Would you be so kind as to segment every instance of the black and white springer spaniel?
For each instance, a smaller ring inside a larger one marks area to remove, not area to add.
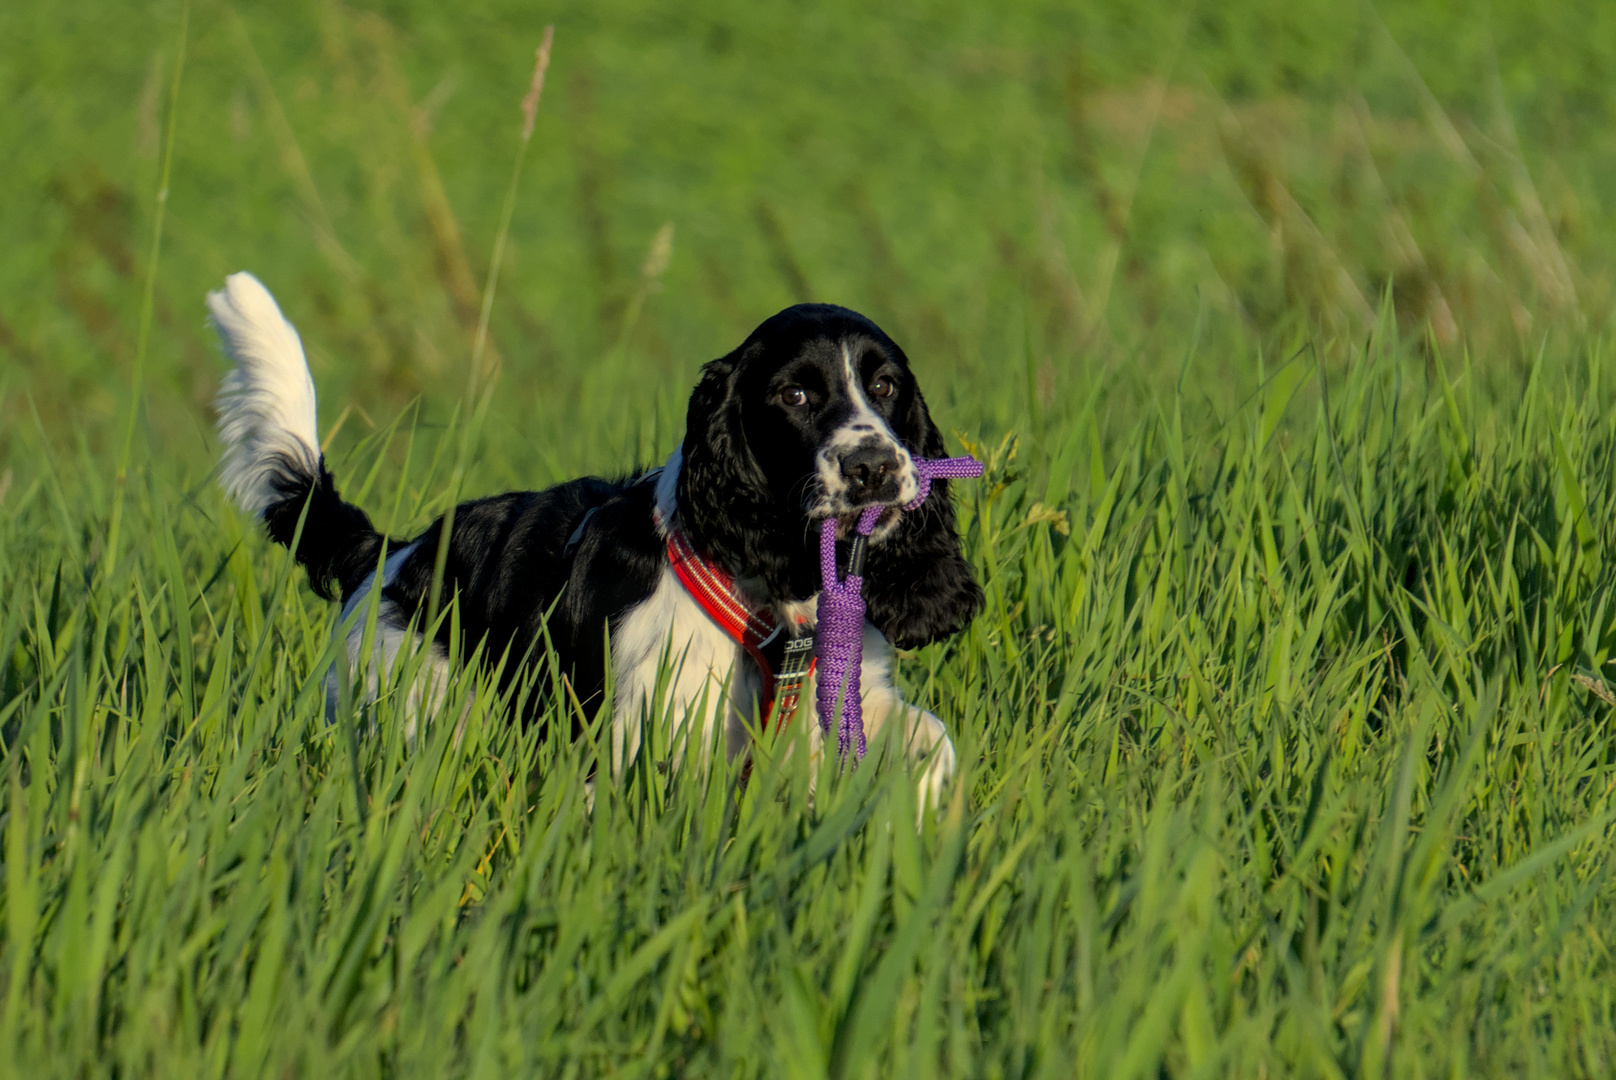
[[[817,524],[832,515],[847,528],[868,505],[886,506],[866,556],[862,704],[868,732],[901,717],[909,754],[923,759],[922,802],[937,806],[956,765],[953,747],[939,718],[901,701],[891,676],[892,645],[913,649],[964,629],[984,600],[958,540],[946,480],[935,481],[932,496],[914,513],[897,509],[916,495],[918,479],[911,457],[939,458],[945,449],[903,351],[868,319],[846,308],[813,304],[792,306],[764,322],[731,354],[706,364],[691,396],[683,445],[661,467],[625,480],[584,477],[543,491],[505,494],[463,503],[455,509],[436,605],[429,596],[439,561],[441,518],[409,541],[384,538],[361,509],[341,499],[319,449],[314,389],[298,334],[258,279],[238,272],[207,300],[232,369],[218,397],[222,487],[243,509],[262,519],[272,540],[295,549],[316,593],[342,601],[349,670],[358,667],[370,590],[380,588],[367,689],[373,695],[405,643],[420,633],[425,613],[458,603],[459,649],[450,649],[451,620],[441,619],[426,670],[410,689],[409,730],[443,700],[450,656],[482,655],[508,688],[545,661],[545,631],[583,708],[593,714],[611,677],[611,768],[615,776],[637,752],[643,722],[663,724],[656,741],[678,753],[692,735],[706,749],[721,735],[731,759],[745,751],[760,716],[767,723],[782,646],[806,656],[820,579]],[[677,564],[680,550],[724,582],[751,625],[776,628],[770,641],[738,641],[696,598]],[[817,760],[821,736],[810,673],[792,702],[782,694],[780,727],[799,701]],[[536,714],[551,679],[537,678],[525,709]],[[328,701],[335,701],[337,671],[328,677]]]

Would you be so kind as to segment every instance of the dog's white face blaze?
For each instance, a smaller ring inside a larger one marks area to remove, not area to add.
[[[855,365],[849,345],[844,341],[841,346],[842,366],[841,377],[852,409],[847,419],[830,434],[815,455],[817,498],[810,510],[811,518],[845,517],[862,509],[849,498],[847,479],[842,475],[841,462],[844,456],[861,447],[873,445],[890,451],[898,461],[896,505],[913,500],[919,491],[919,479],[911,456],[886,421],[870,405]],[[876,537],[884,536],[896,523],[897,514],[885,517],[876,531]]]

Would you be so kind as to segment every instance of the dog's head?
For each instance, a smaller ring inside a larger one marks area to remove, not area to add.
[[[946,481],[935,481],[928,501],[913,514],[898,510],[919,491],[913,457],[941,457],[945,448],[903,351],[869,319],[847,309],[829,305],[796,305],[763,322],[734,353],[706,365],[690,401],[678,498],[680,515],[695,542],[746,574],[760,577],[776,600],[804,599],[819,588],[817,550],[818,522],[834,517],[846,535],[862,509],[874,505],[888,507],[877,525],[866,566],[866,597],[871,620],[897,645],[908,647],[944,637],[963,627],[980,607],[982,596],[960,551]]]

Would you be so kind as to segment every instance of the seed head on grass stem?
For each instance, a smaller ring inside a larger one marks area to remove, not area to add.
[[[660,289],[660,280],[671,262],[675,227],[671,221],[661,226],[653,237],[640,268],[640,280],[625,312],[618,338],[611,355],[615,359],[625,350],[650,295]]]
[[[482,377],[482,359],[486,344],[492,309],[504,248],[509,233],[520,178],[536,120],[537,109],[541,98],[554,36],[554,25],[547,25],[535,54],[535,63],[529,88],[522,101],[523,124],[518,151],[505,197],[500,224],[494,243],[473,350],[468,398],[475,399],[479,381]]]
[[[499,226],[493,247],[470,364],[466,405],[470,415],[464,413],[455,465],[451,477],[449,501],[443,519],[429,598],[426,626],[431,626],[436,619],[455,513],[473,438],[481,426],[489,403],[497,372],[489,372],[486,381],[482,376],[483,357],[505,244],[509,233],[522,170],[530,143],[549,62],[555,27],[547,24],[535,55],[535,63],[529,87],[522,101],[523,122],[517,154],[506,193]]]
[[[170,85],[168,119],[159,185],[156,195],[151,241],[142,296],[135,360],[131,377],[131,395],[128,415],[116,467],[117,492],[109,520],[104,567],[109,576],[117,562],[118,543],[124,506],[124,492],[138,416],[145,358],[148,348],[155,304],[155,285],[166,207],[169,193],[179,91],[185,62],[190,10],[187,2],[182,11],[174,75]]]

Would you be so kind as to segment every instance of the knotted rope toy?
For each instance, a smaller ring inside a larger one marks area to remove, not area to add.
[[[820,723],[827,737],[835,726],[840,756],[845,758],[851,748],[859,760],[866,752],[860,689],[860,675],[866,605],[862,593],[865,544],[887,506],[869,506],[861,512],[852,538],[847,577],[838,580],[836,554],[836,519],[822,521],[820,543],[822,586],[818,601],[816,637],[817,671],[816,698]],[[977,478],[983,474],[983,464],[970,456],[939,459],[912,459],[920,480],[916,497],[902,506],[902,511],[911,512],[921,507],[930,493],[932,480]],[[842,707],[838,718],[836,706],[840,698]]]

